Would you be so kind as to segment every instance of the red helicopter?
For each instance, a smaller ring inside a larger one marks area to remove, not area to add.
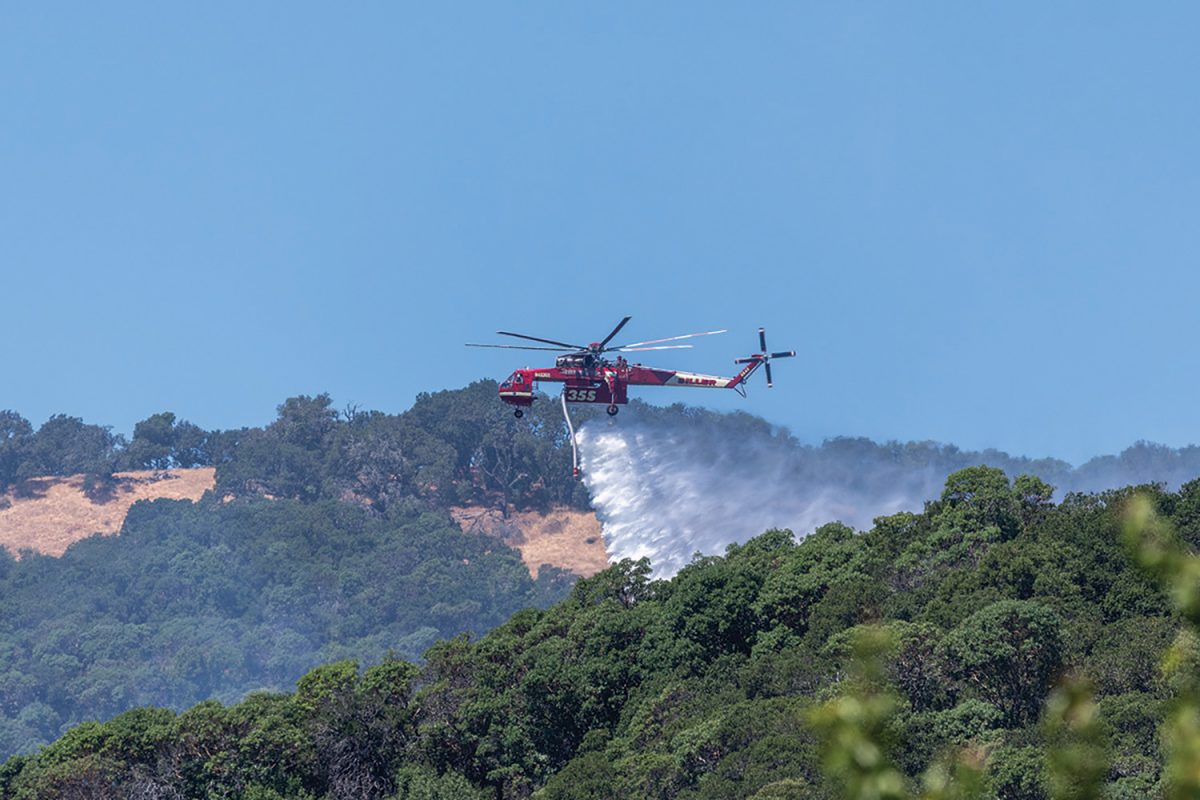
[[[565,403],[605,404],[609,415],[617,415],[620,405],[628,404],[628,387],[632,385],[732,389],[745,396],[744,383],[760,365],[764,366],[768,387],[773,386],[770,359],[796,356],[795,351],[767,353],[764,328],[759,329],[760,352],[734,360],[744,368],[734,377],[713,376],[674,370],[658,369],[628,362],[621,354],[610,360],[606,354],[692,348],[691,344],[662,344],[696,337],[725,333],[724,329],[612,346],[608,344],[632,318],[626,315],[603,340],[585,346],[504,331],[499,334],[542,343],[553,347],[470,343],[466,346],[560,352],[553,368],[527,368],[517,370],[499,385],[499,395],[503,401],[516,407],[514,416],[523,417],[523,408],[532,405],[536,382],[559,382],[565,384],[562,397]]]
[[[796,356],[795,351],[767,353],[764,328],[759,328],[760,352],[734,361],[745,365],[736,376],[725,377],[654,368],[630,363],[620,354],[610,360],[606,354],[692,348],[692,344],[663,344],[697,337],[726,333],[723,329],[613,346],[608,345],[632,318],[626,315],[603,340],[585,346],[505,331],[496,333],[553,346],[502,345],[467,343],[474,347],[560,352],[553,368],[528,368],[516,370],[498,386],[501,400],[515,407],[514,414],[518,419],[524,416],[523,408],[532,406],[536,384],[540,382],[558,382],[564,384],[562,395],[563,412],[570,431],[574,451],[574,428],[567,411],[567,403],[605,404],[609,416],[616,416],[620,405],[628,404],[628,387],[632,385],[732,389],[745,396],[744,383],[760,365],[764,366],[768,388],[773,386],[770,359]],[[574,473],[580,475],[576,454]]]

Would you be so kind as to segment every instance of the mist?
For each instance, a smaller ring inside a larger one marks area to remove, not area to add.
[[[836,520],[861,530],[870,528],[874,518],[902,511],[920,511],[926,501],[939,498],[946,476],[969,465],[985,464],[1003,469],[1008,475],[1035,474],[1056,487],[1056,500],[1068,492],[1091,492],[1135,484],[1162,483],[1173,489],[1200,475],[1200,447],[1176,449],[1140,442],[1117,455],[1097,457],[1078,467],[1054,458],[1030,459],[992,450],[972,452],[933,442],[879,443],[860,438],[833,438],[817,446],[803,445],[786,431],[749,414],[718,414],[679,407],[664,410],[637,404],[619,418],[589,420],[578,432],[583,479],[601,523],[611,559],[649,557],[656,577],[671,577],[697,554],[720,554],[728,544],[742,542],[772,528],[787,528],[800,539],[822,524]]]

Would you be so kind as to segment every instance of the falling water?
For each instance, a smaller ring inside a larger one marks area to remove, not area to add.
[[[577,433],[584,478],[599,518],[611,559],[649,557],[657,577],[670,577],[697,554],[720,554],[729,543],[741,542],[772,528],[787,528],[800,538],[826,522],[839,521],[859,529],[869,528],[876,517],[905,510],[920,511],[925,501],[939,497],[947,474],[980,463],[1003,468],[1011,477],[1024,472],[1038,475],[1065,491],[1097,490],[1157,480],[1176,486],[1200,473],[1200,448],[1173,449],[1141,443],[1119,455],[1097,458],[1078,468],[1056,459],[1031,460],[995,451],[973,453],[934,443],[879,444],[863,439],[832,439],[817,447],[802,445],[787,433],[751,416],[630,409],[636,413],[587,422]]]

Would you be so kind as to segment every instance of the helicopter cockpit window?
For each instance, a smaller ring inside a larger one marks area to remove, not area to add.
[[[524,377],[522,374],[518,373],[514,375],[514,382],[517,384],[524,384]]]

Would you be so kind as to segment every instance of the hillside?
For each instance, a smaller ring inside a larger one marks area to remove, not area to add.
[[[1120,513],[1132,490],[1056,495],[1043,476],[1062,476],[1061,488],[1119,475],[1169,481],[1151,495],[1193,548],[1200,540],[1199,450],[1140,445],[1080,468],[930,444],[834,440],[810,448],[752,416],[636,406],[621,420],[655,427],[650,445],[736,440],[744,446],[739,475],[761,465],[761,504],[806,502],[814,486],[848,487],[866,498],[900,489],[928,502],[921,513],[886,513],[861,528],[828,523],[799,543],[788,532],[734,529],[716,506],[747,507],[744,492],[727,503],[712,490],[697,507],[651,482],[653,470],[631,462],[606,473],[623,477],[597,503],[657,496],[707,542],[739,541],[722,555],[692,559],[697,540],[653,533],[681,554],[678,576],[653,581],[650,564],[625,561],[609,567],[585,487],[571,478],[561,425],[544,402],[519,423],[495,402],[495,384],[423,395],[403,414],[333,410],[328,396],[289,398],[266,427],[206,432],[165,412],[137,424],[132,441],[59,414],[36,430],[14,412],[0,412],[0,485],[12,499],[3,519],[49,555],[0,547],[0,756],[23,753],[0,769],[0,797],[249,797],[262,798],[594,797],[733,798],[831,797],[808,716],[845,687],[861,626],[882,624],[899,645],[890,662],[888,735],[906,743],[894,756],[909,781],[952,747],[984,747],[997,798],[1044,798],[1040,708],[1057,680],[1070,673],[1091,675],[1115,760],[1110,797],[1144,797],[1164,779],[1156,728],[1182,683],[1160,677],[1156,666],[1180,623],[1163,591],[1131,564],[1118,540]],[[180,478],[154,478],[168,470],[192,470],[201,499],[133,503],[137,493],[181,490]],[[691,469],[729,476],[710,445],[708,459],[685,457],[663,473],[682,478]],[[41,540],[41,519],[83,540]],[[977,465],[1003,463],[1017,478]]]
[[[257,694],[234,706],[205,703],[180,714],[149,708],[76,728],[36,756],[10,760],[0,771],[0,796],[32,800],[64,797],[421,798],[658,798],[695,800],[906,797],[928,767],[961,753],[948,788],[926,797],[1091,798],[1134,798],[1163,796],[1166,783],[1196,773],[1164,771],[1164,760],[1186,758],[1198,745],[1187,719],[1161,737],[1157,731],[1168,713],[1192,714],[1199,689],[1195,639],[1182,639],[1172,652],[1173,674],[1157,668],[1184,621],[1159,583],[1130,560],[1120,532],[1133,489],[1051,500],[1052,487],[1026,475],[1011,481],[998,470],[974,466],[954,474],[924,511],[881,517],[866,533],[829,523],[798,543],[788,532],[770,531],[719,556],[697,559],[669,580],[650,580],[648,564],[624,561],[576,584],[569,597],[546,610],[525,609],[477,641],[463,636],[433,644],[421,666],[392,658],[361,671],[354,659],[326,664],[301,677],[293,694]],[[1196,575],[1196,560],[1165,565],[1163,552],[1200,543],[1200,480],[1175,493],[1143,488],[1150,507],[1180,531],[1176,540],[1157,527],[1146,556],[1161,574]],[[885,635],[892,645],[875,648],[876,667],[863,666],[862,640]],[[1200,620],[1200,588],[1177,598],[1191,621]],[[984,768],[982,793],[960,782]]]
[[[112,535],[118,533],[131,506],[141,500],[171,499],[196,501],[215,485],[215,469],[211,467],[186,469],[129,471],[114,474],[117,480],[113,490],[104,496],[92,498],[84,491],[85,475],[30,478],[0,496],[0,545],[16,556],[25,549],[45,555],[60,556],[70,544],[93,534]]]
[[[161,499],[132,506],[117,536],[91,536],[74,543],[58,558],[28,552],[16,560],[0,549],[0,755],[29,751],[53,739],[67,726],[112,716],[140,704],[182,709],[211,697],[230,703],[257,689],[286,689],[317,664],[350,656],[375,664],[391,654],[415,660],[435,641],[463,633],[482,634],[522,608],[546,606],[569,592],[571,578],[559,569],[542,567],[535,582],[517,552],[490,535],[463,532],[444,511],[412,509],[383,516],[359,504],[324,501],[305,503],[290,499],[236,498],[228,502]]]
[[[16,412],[0,410],[0,758],[34,750],[80,722],[105,719],[144,704],[181,710],[211,697],[230,703],[257,689],[285,690],[314,665],[350,656],[375,664],[391,654],[416,661],[438,639],[482,634],[524,607],[543,607],[567,594],[576,575],[593,573],[606,563],[599,532],[582,487],[570,477],[569,455],[549,417],[536,430],[519,423],[495,402],[495,383],[480,382],[464,389],[423,395],[404,414],[332,409],[329,396],[288,398],[268,426],[208,432],[165,411],[137,423],[131,439],[73,417],[57,414],[36,428]],[[450,509],[474,509],[456,522]]]
[[[527,511],[512,512],[506,516],[498,510],[480,507],[450,508],[451,515],[466,533],[482,533],[499,538],[518,551],[535,580],[541,567],[548,564],[583,577],[589,577],[606,568],[609,561],[599,521],[594,512],[558,507],[547,512]]]
[[[0,545],[16,557],[23,550],[60,557],[72,543],[94,534],[117,535],[132,504],[142,500],[198,500],[215,486],[215,468],[208,467],[118,472],[112,490],[101,497],[90,496],[84,489],[85,475],[30,478],[0,496]],[[561,507],[540,511],[515,511],[506,516],[497,510],[476,506],[450,509],[451,514],[465,532],[495,536],[518,551],[535,580],[542,565],[547,564],[587,577],[605,568],[608,562],[598,520],[593,512]]]

